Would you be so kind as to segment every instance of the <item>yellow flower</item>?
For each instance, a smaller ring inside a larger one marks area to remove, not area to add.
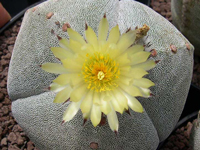
[[[108,38],[107,37],[109,26],[105,14],[100,23],[98,31],[98,39],[92,28],[86,24],[85,39],[78,33],[69,27],[67,31],[70,40],[61,38],[59,41],[60,47],[52,47],[51,50],[55,56],[61,60],[62,64],[50,63],[46,63],[42,65],[42,69],[48,72],[53,73],[60,74],[53,82],[50,86],[50,90],[58,92],[53,103],[63,103],[70,98],[71,103],[70,103],[63,116],[63,122],[66,122],[70,120],[75,116],[79,109],[82,111],[84,119],[90,119],[94,127],[95,127],[100,123],[103,112],[107,117],[110,128],[117,133],[119,125],[116,111],[122,114],[124,111],[128,111],[129,107],[136,112],[143,112],[143,108],[139,101],[135,97],[141,96],[144,97],[150,97],[151,93],[150,92],[149,87],[154,86],[154,83],[148,79],[142,77],[148,73],[146,71],[154,67],[157,63],[153,60],[148,60],[151,53],[144,51],[144,45],[134,45],[136,37],[136,30],[131,30],[121,35],[119,29],[118,25],[111,29]]]

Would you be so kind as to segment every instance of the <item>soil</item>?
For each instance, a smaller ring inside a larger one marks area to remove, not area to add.
[[[13,26],[6,30],[0,37],[0,94],[0,141],[1,141],[0,145],[0,149],[5,150],[39,150],[35,146],[33,142],[30,141],[21,127],[17,123],[15,119],[13,118],[11,108],[11,101],[8,96],[7,89],[7,79],[9,64],[15,41],[21,25],[21,19],[16,22]],[[192,126],[193,126],[193,122],[188,122],[187,125],[180,128],[175,131],[166,141],[166,142],[162,148],[162,150],[192,150],[189,146],[189,138]],[[172,21],[170,5],[171,5],[171,0],[151,0],[151,7],[171,22]],[[194,72],[192,81],[195,85],[200,86],[200,58],[195,58],[194,68]],[[90,148],[96,149],[96,145],[94,142]]]

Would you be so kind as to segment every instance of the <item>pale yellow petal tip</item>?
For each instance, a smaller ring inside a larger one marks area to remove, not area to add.
[[[140,113],[144,113],[144,108],[142,108],[144,107],[140,108],[138,112]]]
[[[99,124],[101,120],[102,119],[96,118],[98,119],[93,119],[91,118],[92,125],[95,127],[97,127]]]
[[[93,126],[96,127],[98,127],[96,126],[100,123],[93,123],[92,121]]]
[[[57,103],[55,98],[53,102],[53,103]]]
[[[77,97],[75,96],[74,96],[70,96],[72,102],[77,102],[81,100]]]
[[[101,113],[100,107],[94,104],[93,104],[90,117],[92,123],[95,128],[100,122],[101,120],[102,111]]]

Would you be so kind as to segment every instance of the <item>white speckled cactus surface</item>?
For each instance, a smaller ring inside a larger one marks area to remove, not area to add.
[[[171,8],[172,12],[173,23],[188,39],[194,46],[196,50],[195,53],[196,54],[200,56],[200,16],[199,18],[200,10],[200,1],[198,0],[172,0],[171,4]]]
[[[196,122],[195,122],[191,131],[190,140],[190,144],[193,150],[200,150],[200,110],[198,116],[198,117]]]
[[[90,149],[90,142],[98,143],[98,149],[105,150],[155,150],[160,142],[167,138],[175,126],[182,112],[186,99],[190,85],[193,67],[193,54],[194,48],[182,34],[168,21],[148,7],[132,0],[83,0],[50,0],[39,5],[35,8],[29,9],[25,14],[19,35],[16,41],[9,69],[8,88],[9,95],[12,100],[12,110],[14,117],[30,138],[40,150],[85,150]],[[149,59],[161,60],[149,73],[147,77],[156,84],[150,89],[155,96],[148,98],[138,98],[145,110],[144,113],[137,113],[130,110],[131,116],[127,114],[118,115],[120,125],[117,137],[110,129],[108,123],[103,126],[93,127],[89,120],[83,127],[83,119],[80,111],[72,120],[61,125],[63,113],[67,107],[69,103],[64,105],[52,103],[55,97],[55,93],[45,90],[56,76],[53,74],[43,71],[39,66],[46,62],[60,62],[54,56],[49,47],[58,47],[58,38],[51,32],[52,28],[59,36],[68,38],[67,32],[65,32],[54,23],[59,21],[61,26],[66,22],[70,23],[71,27],[78,32],[83,35],[86,21],[96,32],[100,21],[105,12],[106,13],[110,28],[118,24],[122,34],[129,28],[141,27],[146,23],[150,28],[148,36],[143,38],[144,45],[150,42],[150,47],[146,47],[146,52],[155,48],[157,52],[157,56]],[[54,13],[48,20],[46,15],[50,12]]]

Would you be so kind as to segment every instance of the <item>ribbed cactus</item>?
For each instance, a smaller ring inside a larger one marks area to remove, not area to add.
[[[194,122],[191,133],[190,138],[190,144],[193,150],[200,150],[200,110],[199,112],[198,117],[196,122]]]
[[[198,55],[200,55],[200,16],[199,18],[200,10],[200,1],[198,0],[172,0],[171,3],[171,7],[173,23],[188,39],[194,46],[196,50],[195,53]]]
[[[56,149],[54,150],[72,149],[83,150],[90,149],[90,142],[98,143],[98,149],[137,150],[155,150],[160,142],[167,138],[175,126],[180,116],[184,106],[188,92],[191,80],[193,63],[193,54],[194,48],[182,34],[169,22],[161,16],[146,6],[137,2],[130,0],[123,0],[119,2],[118,0],[90,0],[86,1],[78,0],[50,0],[28,10],[25,15],[23,21],[14,49],[9,70],[8,87],[9,96],[13,100],[12,107],[13,114],[17,121],[37,147],[42,150]],[[147,36],[143,38],[140,42],[145,45],[145,51],[156,50],[157,56],[150,58],[156,61],[160,60],[156,67],[151,70],[146,77],[156,84],[150,89],[154,95],[148,99],[144,98],[138,98],[145,110],[143,114],[130,111],[131,116],[127,114],[118,115],[119,125],[118,135],[116,136],[110,129],[108,123],[103,126],[93,127],[89,121],[83,126],[83,119],[80,110],[73,120],[61,125],[63,113],[66,109],[69,103],[64,105],[52,103],[56,94],[45,90],[55,78],[55,75],[44,71],[40,68],[40,65],[49,62],[59,63],[49,48],[52,47],[58,47],[58,38],[51,32],[53,31],[61,37],[68,37],[64,23],[68,22],[72,28],[82,35],[85,30],[85,22],[93,28],[96,33],[100,20],[106,12],[106,14],[110,29],[118,24],[121,33],[126,32],[128,28],[142,27],[146,23],[150,28]]]

